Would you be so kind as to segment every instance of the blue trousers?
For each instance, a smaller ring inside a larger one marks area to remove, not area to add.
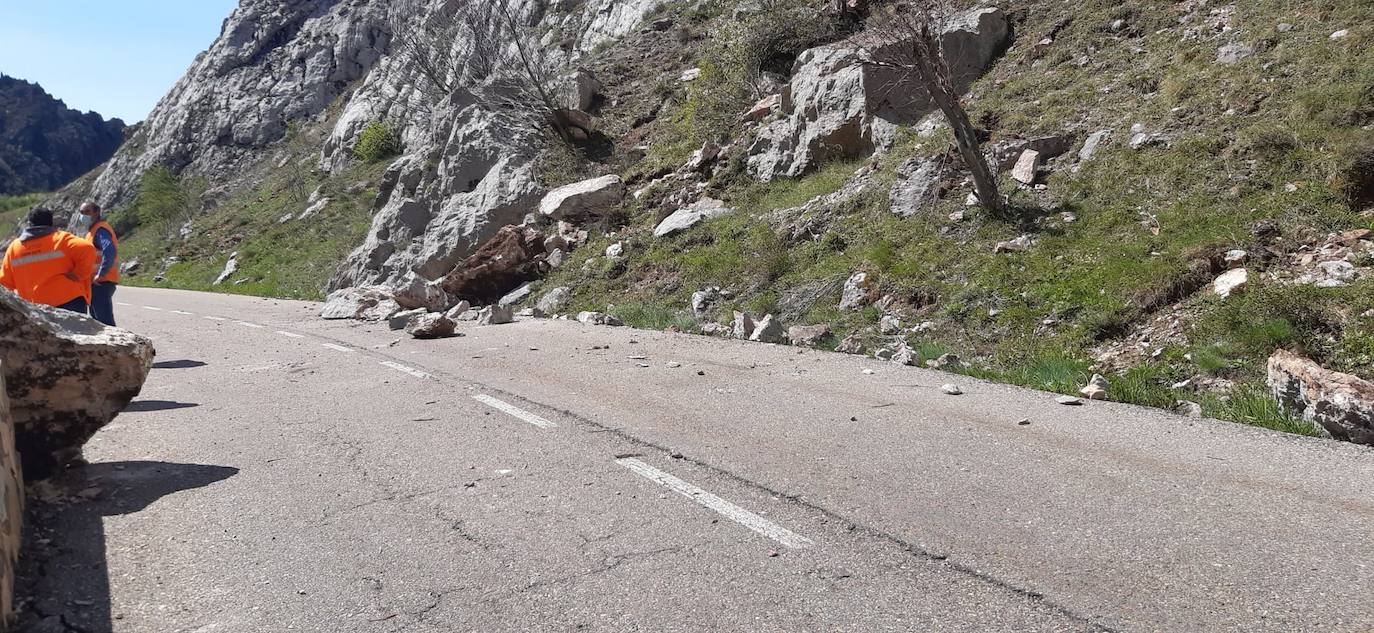
[[[90,316],[100,322],[108,326],[115,327],[115,322],[113,311],[113,296],[118,285],[113,282],[103,282],[92,285],[92,299],[90,307]]]
[[[68,302],[61,305],[55,306],[58,309],[65,310],[82,314],[86,314],[88,308],[87,303],[84,297],[78,297]]]

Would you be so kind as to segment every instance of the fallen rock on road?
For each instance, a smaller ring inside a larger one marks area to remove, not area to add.
[[[49,477],[81,456],[81,448],[96,432],[117,416],[140,392],[152,365],[155,351],[151,341],[126,330],[106,327],[88,317],[25,302],[9,291],[0,288],[0,357],[15,425],[17,447],[21,454],[26,481]]]

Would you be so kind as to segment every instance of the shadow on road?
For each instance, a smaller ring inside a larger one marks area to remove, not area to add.
[[[157,462],[115,462],[86,465],[68,472],[50,483],[39,483],[26,511],[24,555],[21,559],[16,595],[30,599],[21,607],[22,623],[32,626],[46,617],[48,626],[60,623],[68,630],[95,633],[111,632],[116,614],[112,614],[103,517],[140,513],[162,498],[222,481],[240,472],[233,467]],[[151,540],[143,545],[153,551],[160,545]]]
[[[206,362],[184,359],[182,360],[177,360],[157,362],[152,365],[152,369],[185,369],[202,367],[207,366]]]
[[[124,412],[151,412],[191,408],[199,406],[197,403],[187,403],[171,401],[155,400],[142,400],[132,402],[124,408]]]

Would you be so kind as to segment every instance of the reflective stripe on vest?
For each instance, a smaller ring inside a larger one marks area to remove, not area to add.
[[[65,257],[65,253],[58,251],[51,251],[49,252],[31,255],[15,259],[10,262],[11,266],[15,267],[42,262]]]

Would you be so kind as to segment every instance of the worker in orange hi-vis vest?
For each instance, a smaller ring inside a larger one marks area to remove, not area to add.
[[[0,285],[13,291],[25,300],[85,314],[89,306],[91,287],[101,255],[91,242],[55,228],[52,213],[46,210],[36,209],[29,214],[27,227],[18,238],[11,242],[0,264]]]
[[[91,291],[90,316],[108,326],[115,326],[113,299],[119,280],[118,240],[114,230],[102,217],[102,208],[93,202],[85,202],[80,209],[80,213],[88,219],[90,227],[85,239],[93,243],[102,256]]]

